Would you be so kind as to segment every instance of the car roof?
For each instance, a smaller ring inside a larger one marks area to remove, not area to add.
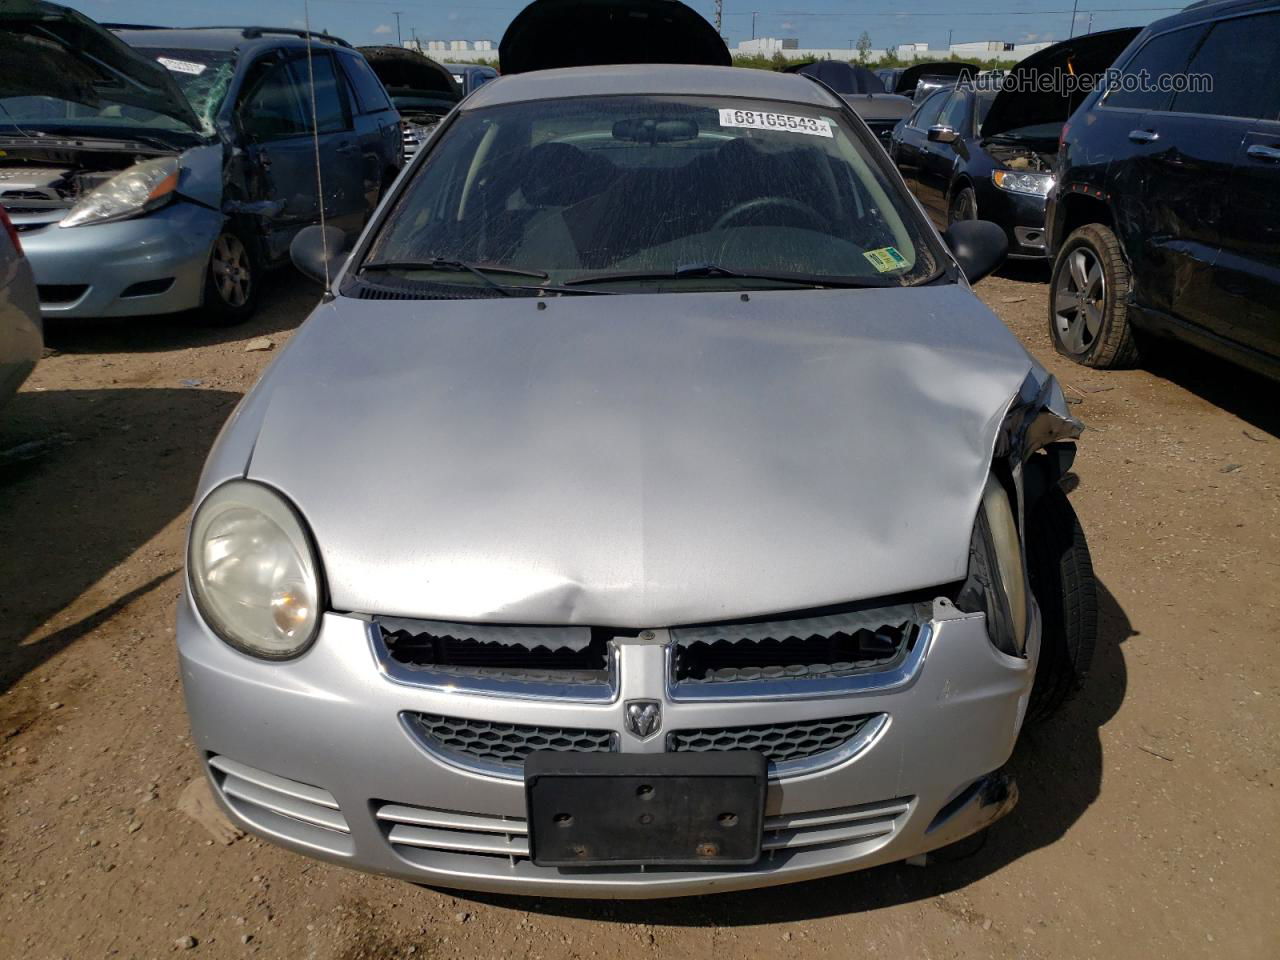
[[[693,65],[654,64],[626,64],[542,70],[514,75],[503,75],[479,88],[461,105],[464,110],[528,101],[614,95],[673,95],[739,97],[790,102],[841,110],[843,102],[821,85],[800,75],[742,68]]]
[[[245,50],[260,47],[291,47],[306,48],[306,39],[293,34],[273,31],[268,28],[215,27],[207,28],[119,27],[112,30],[128,45],[141,48],[162,47],[177,49],[220,51]],[[327,47],[346,48],[346,43],[335,37],[327,40],[320,35],[313,34],[311,40],[313,49]]]

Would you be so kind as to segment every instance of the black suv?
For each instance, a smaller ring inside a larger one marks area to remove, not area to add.
[[[1049,306],[1049,327],[1058,351],[1083,365],[1108,368],[1137,363],[1143,333],[1177,337],[1273,377],[1280,377],[1280,74],[1273,59],[1280,48],[1280,3],[1275,0],[1228,0],[1194,5],[1145,29],[1116,61],[1119,75],[1084,101],[1065,129],[1047,214],[1047,230],[1054,263]]]

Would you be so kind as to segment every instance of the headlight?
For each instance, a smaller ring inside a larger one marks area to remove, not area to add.
[[[197,508],[192,524],[188,549],[188,570],[195,603],[203,619],[221,639],[247,653],[270,659],[288,658],[299,654],[315,637],[320,617],[320,587],[316,561],[309,537],[295,510],[283,497],[263,485],[246,481],[231,481],[213,490]]]
[[[1021,656],[1025,653],[1028,619],[1028,597],[1021,541],[1008,494],[994,476],[989,476],[983,492],[982,501],[971,539],[969,574],[957,600],[957,606],[966,611],[982,611],[986,615],[989,634],[997,647],[1011,656]]]
[[[77,203],[60,223],[62,228],[125,219],[139,215],[163,205],[171,200],[179,180],[179,164],[176,158],[166,157],[142,162],[130,167],[95,189]]]
[[[1031,173],[1008,170],[995,170],[992,174],[992,180],[997,187],[1010,192],[1038,196],[1046,196],[1055,183],[1053,175],[1041,173]]]

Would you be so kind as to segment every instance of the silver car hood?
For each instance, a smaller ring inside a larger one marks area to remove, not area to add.
[[[393,302],[340,298],[317,308],[228,427],[210,469],[236,451],[252,451],[246,474],[290,496],[314,532],[335,610],[457,620],[658,627],[801,609],[955,582],[964,577],[971,529],[1002,417],[1034,362],[996,317],[961,285],[916,288],[801,292],[709,293]]]

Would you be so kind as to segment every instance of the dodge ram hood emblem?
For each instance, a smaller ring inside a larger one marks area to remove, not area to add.
[[[661,724],[661,705],[658,701],[640,700],[633,700],[625,703],[625,723],[627,730],[640,739],[646,739],[659,731]]]

